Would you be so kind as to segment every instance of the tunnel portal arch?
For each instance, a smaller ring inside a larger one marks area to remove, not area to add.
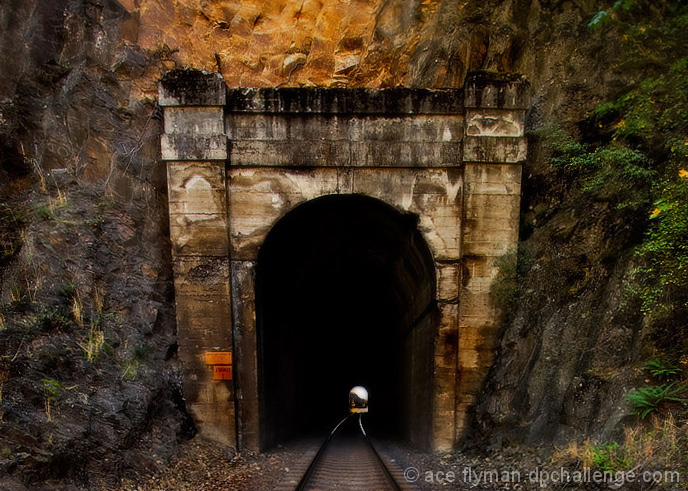
[[[413,342],[432,344],[432,349],[411,351],[411,357],[431,354],[431,365],[413,361],[402,365],[423,372],[394,378],[431,381],[423,388],[430,394],[425,421],[404,437],[437,450],[448,450],[459,444],[470,425],[470,416],[493,360],[500,337],[488,299],[495,272],[494,260],[517,244],[521,182],[521,164],[526,154],[524,123],[528,103],[527,84],[518,77],[491,78],[485,72],[468,78],[463,89],[432,90],[418,89],[227,88],[220,74],[189,70],[169,72],[160,82],[159,101],[164,111],[164,132],[161,136],[161,155],[166,164],[178,334],[179,358],[185,364],[184,399],[201,435],[242,449],[259,450],[282,436],[266,402],[280,394],[258,377],[270,362],[270,340],[267,351],[260,346],[267,338],[260,333],[261,286],[260,251],[269,234],[296,209],[345,200],[377,200],[404,216],[417,216],[415,227],[427,244],[434,280],[396,283],[434,290],[433,325]],[[401,390],[388,393],[393,404],[408,405],[410,400]],[[376,393],[371,390],[371,416],[376,408]],[[388,359],[392,365],[406,360],[401,355]],[[402,415],[414,415],[414,408],[402,407]],[[417,388],[412,396],[425,397]],[[341,397],[344,406],[348,387]]]
[[[284,439],[331,427],[347,412],[343,396],[354,385],[365,385],[373,395],[372,428],[380,433],[387,432],[426,448],[430,447],[432,420],[433,354],[436,327],[434,259],[417,226],[419,217],[398,210],[377,199],[355,194],[323,196],[298,205],[275,224],[260,249],[256,269],[256,303],[262,447],[267,448]]]

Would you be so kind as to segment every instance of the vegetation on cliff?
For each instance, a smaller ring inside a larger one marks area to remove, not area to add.
[[[617,3],[613,11],[615,19],[608,24],[616,23],[621,33],[623,50],[618,62],[620,68],[634,75],[635,80],[614,99],[595,108],[595,118],[603,137],[611,141],[604,148],[617,152],[622,166],[618,171],[607,163],[580,166],[591,172],[586,179],[607,186],[615,184],[633,191],[632,202],[641,205],[649,220],[641,243],[636,250],[642,262],[633,275],[636,289],[630,294],[638,295],[642,302],[642,310],[660,348],[679,358],[688,350],[688,7],[676,2],[652,13],[651,3],[626,1]],[[644,163],[637,166],[638,158]],[[637,158],[629,157],[631,151]],[[645,205],[649,199],[650,209]]]
[[[587,20],[581,38],[593,50],[605,43],[619,47],[616,53],[604,56],[608,70],[621,74],[624,79],[566,128],[550,120],[540,121],[530,133],[534,151],[528,165],[535,177],[526,186],[520,250],[500,260],[500,276],[492,296],[504,314],[505,335],[502,357],[493,375],[489,394],[479,409],[478,418],[491,429],[509,426],[510,440],[555,441],[567,449],[559,457],[614,470],[653,466],[685,470],[688,436],[685,429],[686,365],[688,358],[688,6],[683,2],[649,2],[642,0],[621,0]],[[551,379],[559,383],[545,399],[540,389]],[[557,336],[556,346],[541,337]],[[514,433],[515,423],[523,427]],[[530,353],[529,357],[511,352]]]

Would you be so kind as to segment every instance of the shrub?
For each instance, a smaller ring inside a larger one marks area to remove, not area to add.
[[[669,379],[674,377],[682,372],[681,368],[669,362],[658,358],[655,358],[645,362],[644,369],[649,371],[652,376],[656,379],[661,380]]]
[[[643,419],[650,414],[659,410],[669,404],[682,402],[684,399],[678,396],[685,390],[681,385],[677,387],[675,383],[656,385],[633,390],[626,397],[629,402],[634,406],[634,414],[638,415]]]
[[[520,288],[523,283],[523,279],[534,263],[535,259],[535,255],[532,249],[521,243],[517,248],[509,251],[504,255],[495,260],[495,266],[497,269],[497,274],[490,291],[490,297],[492,305],[502,314],[504,322],[508,322],[508,316],[515,312],[517,308],[520,295]]]
[[[630,469],[633,465],[632,460],[619,448],[619,444],[615,442],[613,443],[606,443],[592,447],[592,464],[597,468],[603,471],[617,472]]]

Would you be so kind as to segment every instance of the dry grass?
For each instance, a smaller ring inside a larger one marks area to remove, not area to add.
[[[594,458],[592,449],[593,449],[590,438],[589,438],[582,442],[579,442],[575,440],[571,441],[566,447],[560,448],[556,448],[553,454],[552,458],[552,462],[560,464],[568,462],[577,461],[581,463],[583,467],[592,467]]]
[[[83,350],[87,360],[92,363],[97,359],[105,343],[105,336],[100,326],[92,323],[90,328],[88,337],[81,342],[77,343],[82,350]]]
[[[15,303],[21,302],[21,291],[18,285],[12,285],[10,288],[10,300]]]
[[[575,463],[578,467],[600,469],[602,462],[612,470],[627,471],[632,469],[637,473],[647,471],[688,472],[688,423],[677,421],[675,415],[668,411],[663,414],[655,414],[643,421],[639,421],[625,427],[623,439],[618,445],[607,442],[592,443],[590,439],[580,442],[573,441],[565,447],[556,449],[552,457],[553,464],[566,466]]]
[[[52,422],[53,421],[52,414],[51,403],[51,399],[47,397],[44,399],[45,413],[48,422]]]
[[[94,290],[94,306],[96,313],[100,314],[103,312],[104,304],[104,296],[103,292],[101,288],[96,287]]]
[[[84,323],[84,318],[83,305],[80,296],[77,290],[72,299],[71,311],[73,316],[74,320],[78,326],[83,327]]]
[[[657,469],[670,468],[674,470],[683,470],[688,462],[688,423],[678,423],[671,411],[663,415],[654,415],[647,424],[642,424],[626,427],[624,431],[624,441],[623,446],[627,454],[636,464],[646,469]]]

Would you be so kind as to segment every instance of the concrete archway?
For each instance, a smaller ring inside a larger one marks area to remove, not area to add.
[[[418,215],[401,212],[380,200],[361,195],[349,194],[324,196],[301,204],[287,214],[272,228],[259,252],[256,270],[256,301],[261,419],[261,445],[264,449],[290,437],[328,428],[346,413],[346,395],[350,387],[360,384],[368,387],[372,396],[371,425],[379,433],[389,433],[425,447],[430,447],[432,427],[433,358],[437,316],[435,310],[435,268],[431,252],[417,227]]]
[[[418,217],[418,226],[434,261],[436,325],[415,343],[433,344],[431,382],[415,389],[414,397],[421,400],[429,390],[427,418],[432,423],[412,424],[408,428],[424,428],[405,438],[445,451],[460,443],[471,423],[471,414],[493,360],[500,335],[489,303],[489,289],[495,275],[495,259],[517,244],[522,161],[526,156],[525,111],[528,107],[527,84],[517,77],[492,78],[484,72],[468,78],[463,89],[435,90],[421,89],[227,88],[220,75],[189,70],[169,72],[160,83],[160,104],[164,109],[164,133],[161,137],[161,155],[167,166],[171,241],[174,266],[179,355],[185,366],[184,390],[187,404],[201,435],[251,451],[277,438],[277,423],[265,402],[280,395],[268,387],[266,400],[258,371],[270,354],[259,345],[256,305],[256,272],[260,252],[270,231],[294,210],[329,195],[364,195]],[[411,400],[399,390],[389,392],[391,403],[403,406]],[[422,288],[418,282],[402,280],[403,271],[391,283]],[[401,354],[387,362],[415,369],[423,363],[400,363]],[[390,378],[410,381],[402,369],[394,369]],[[398,424],[415,410],[400,406]],[[392,218],[375,233],[394,228]],[[416,306],[403,316],[416,317]],[[317,347],[308,336],[301,343]],[[382,340],[371,342],[380,351]],[[413,297],[397,291],[401,299]],[[299,389],[294,381],[286,389]]]

